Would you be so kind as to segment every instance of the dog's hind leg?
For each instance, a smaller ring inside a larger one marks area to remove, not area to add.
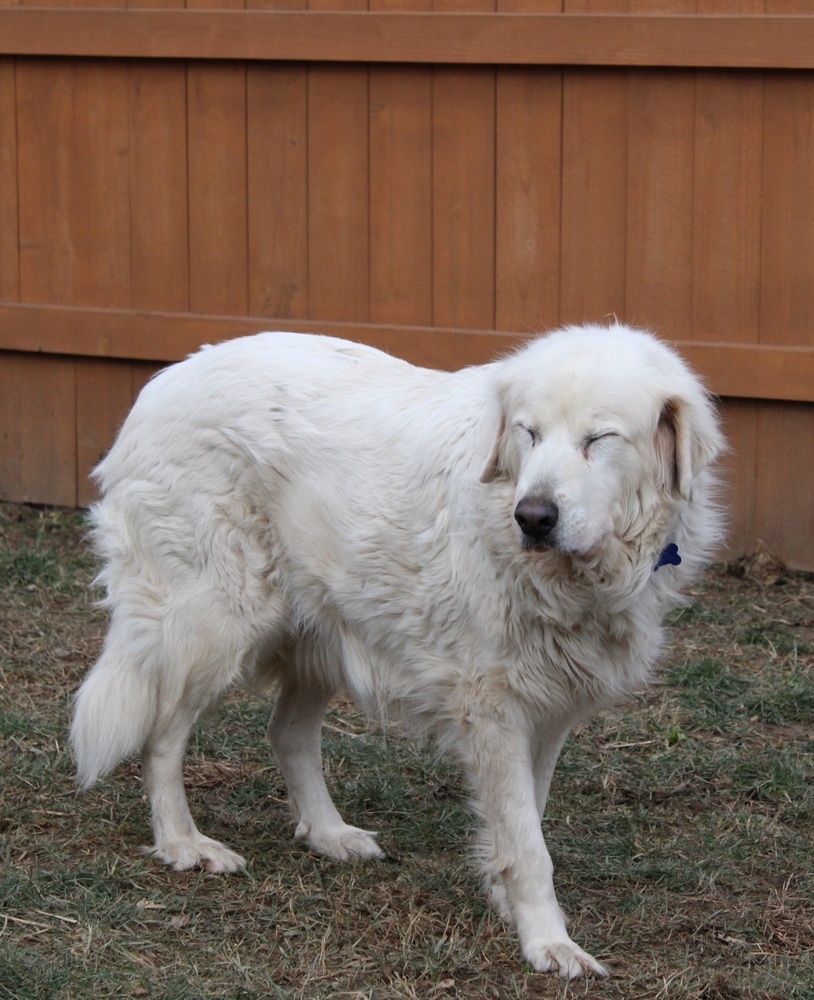
[[[150,801],[155,842],[153,848],[146,851],[178,870],[184,870],[198,866],[215,873],[233,872],[245,865],[245,859],[219,842],[200,834],[189,811],[183,779],[183,759],[189,736],[202,709],[181,700],[169,709],[164,709],[142,751],[142,764],[144,783]]]
[[[268,738],[275,752],[288,789],[289,805],[296,825],[295,838],[303,841],[317,852],[340,860],[381,857],[383,853],[375,841],[375,833],[350,826],[344,822],[333,802],[326,786],[322,765],[321,732],[324,712],[334,692],[314,680],[308,681],[287,674],[282,681],[279,696],[268,726]]]

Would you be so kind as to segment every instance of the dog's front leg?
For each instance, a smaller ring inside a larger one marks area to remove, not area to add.
[[[519,715],[493,708],[470,711],[465,724],[467,752],[465,762],[475,794],[476,807],[483,821],[483,850],[487,879],[493,887],[493,895],[505,916],[511,916],[516,924],[524,956],[539,971],[555,971],[564,978],[576,978],[585,974],[608,975],[604,968],[569,938],[553,885],[553,866],[541,829],[534,769],[531,733]]]

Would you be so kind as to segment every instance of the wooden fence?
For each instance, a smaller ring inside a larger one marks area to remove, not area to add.
[[[807,0],[372,0],[319,0],[308,5],[276,0],[170,2],[148,0],[121,9],[99,0],[47,9],[0,4],[0,497],[75,506],[90,501],[88,471],[104,452],[142,383],[156,368],[208,342],[262,329],[319,330],[373,343],[416,362],[445,368],[486,360],[524,336],[563,322],[619,317],[673,339],[720,396],[733,451],[727,467],[732,509],[730,556],[765,546],[796,567],[814,569],[814,28]]]

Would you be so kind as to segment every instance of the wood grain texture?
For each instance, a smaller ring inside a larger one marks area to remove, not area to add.
[[[562,71],[502,69],[497,74],[496,169],[496,252],[495,325],[499,330],[539,331],[556,325],[560,318],[560,272],[562,229]]]
[[[13,301],[19,299],[19,231],[18,208],[17,125],[16,92],[16,76],[14,60],[0,60],[0,299]]]
[[[177,64],[154,64],[135,61],[128,65],[130,135],[129,139],[130,231],[130,303],[133,307],[185,311],[190,310],[189,237],[189,199],[186,122],[187,82],[185,66]]]
[[[36,60],[21,62],[17,69],[20,257],[20,298],[31,301],[114,306],[128,305],[130,268],[129,173],[125,153],[129,144],[127,67],[107,62],[44,63]]]
[[[664,336],[681,340],[692,336],[692,283],[695,98],[695,76],[682,72],[641,70],[631,73],[629,79],[629,126],[626,239],[626,319],[657,330]]]
[[[435,71],[433,82],[433,324],[489,329],[494,327],[495,248],[495,153],[494,149],[495,75],[492,70],[450,69]]]
[[[801,74],[767,75],[764,86],[763,184],[761,193],[760,338],[763,343],[784,344],[814,344],[814,187],[812,175],[814,160],[814,78]]]
[[[180,360],[201,345],[268,329],[280,329],[332,335],[382,346],[415,363],[433,367],[453,367],[486,362],[528,338],[528,332],[350,322],[323,320],[270,320],[266,318],[91,309],[0,303],[0,351],[31,351],[40,354],[63,354],[89,357],[168,361]],[[814,347],[718,344],[700,341],[677,341],[676,346],[694,368],[704,376],[710,389],[717,394],[734,398],[814,402]],[[428,351],[426,346],[433,335],[440,346]]]
[[[76,397],[76,502],[81,506],[86,506],[96,498],[97,492],[94,484],[89,477],[92,470],[104,456],[133,403],[132,368],[130,362],[99,359],[80,359],[75,362]]]
[[[246,99],[246,67],[238,63],[191,64],[188,69],[189,249],[190,305],[193,311],[245,315],[248,311],[248,261]]]
[[[367,321],[369,315],[369,152],[368,77],[367,67],[310,67],[308,86],[308,235],[310,316],[314,319]]]
[[[562,320],[568,322],[599,321],[615,315],[626,316],[628,131],[628,75],[625,71],[575,70],[567,72],[564,81],[563,120],[563,162],[561,302]]]
[[[248,212],[249,256],[249,311],[252,316],[306,318],[309,310],[308,213],[308,87],[307,70],[301,66],[253,65],[248,67]]]
[[[693,335],[701,339],[732,340],[740,343],[758,340],[760,320],[760,269],[762,173],[763,79],[761,74],[726,75],[701,72],[697,81],[694,219],[693,238]]]
[[[814,439],[814,405],[795,405],[777,402],[761,404],[758,414],[758,436],[757,447],[754,538],[792,568],[810,570],[814,564],[814,463],[811,459]]]
[[[757,544],[755,533],[756,501],[758,413],[763,403],[741,399],[725,399],[720,402],[719,409],[723,422],[723,430],[729,446],[729,451],[722,459],[719,467],[721,483],[720,502],[726,517],[725,547],[721,556],[726,560],[755,551]]]
[[[432,321],[432,70],[428,67],[400,67],[377,65],[370,67],[369,97],[370,109],[370,318],[373,322],[429,325]],[[433,0],[369,0],[368,7],[371,12],[403,11],[428,12],[433,10]]]
[[[433,290],[433,185],[432,160],[433,83],[431,70],[424,68],[398,69],[391,67],[377,67],[370,71],[370,319],[374,322],[426,325],[432,324]]]
[[[77,504],[75,414],[76,404],[75,365],[73,360],[60,357],[39,357],[34,354],[0,354],[0,498],[16,502],[31,502],[73,506]]]
[[[295,60],[330,62],[383,62],[453,64],[713,67],[814,69],[814,19],[806,15],[690,15],[575,13],[551,14],[348,11],[193,10],[153,9],[110,10],[0,7],[0,54],[93,57]]]

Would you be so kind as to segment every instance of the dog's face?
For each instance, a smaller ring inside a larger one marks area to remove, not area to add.
[[[521,406],[511,416],[507,432],[512,440],[507,443],[516,477],[514,512],[518,540],[525,550],[540,547],[575,553],[586,553],[594,549],[604,536],[612,532],[629,462],[629,430],[610,412],[600,410],[587,414],[567,405],[558,413],[544,406]]]
[[[500,429],[481,481],[489,482],[498,477],[508,478],[514,486],[513,513],[518,544],[525,550],[552,549],[580,556],[596,553],[609,536],[627,537],[660,505],[689,500],[694,479],[719,450],[722,444],[712,408],[700,383],[673,351],[649,336],[623,327],[607,328],[590,327],[562,331],[535,342],[499,366],[497,388],[500,410]]]

